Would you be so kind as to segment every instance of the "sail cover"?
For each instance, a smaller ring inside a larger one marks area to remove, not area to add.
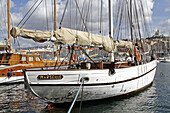
[[[114,46],[113,39],[109,37],[95,34],[90,33],[76,30],[74,30],[66,28],[62,28],[55,31],[55,35],[56,39],[60,41],[61,43],[66,44],[71,44],[75,43],[80,46],[90,46],[94,45],[96,47],[103,46],[103,49],[109,52],[110,53],[112,53],[114,49]]]
[[[52,32],[46,31],[35,31],[23,29],[21,29],[17,27],[13,27],[11,31],[11,35],[15,38],[18,38],[16,37],[20,36],[24,38],[33,39],[35,41],[40,42],[51,41],[53,36],[57,39],[57,41],[63,44],[74,44],[74,43],[80,46],[92,46],[92,45],[97,47],[102,46],[103,46],[103,49],[110,53],[112,53],[114,49],[114,46],[113,39],[109,37],[96,34],[94,34],[86,32],[75,30],[70,29],[66,28],[57,29],[56,31],[50,31]]]
[[[13,27],[11,31],[11,35],[15,38],[19,37],[20,36],[24,38],[31,39],[32,39],[37,42],[44,42],[50,40],[53,35],[53,32],[45,31],[38,31],[40,30],[35,31],[31,30],[23,29],[17,27]]]
[[[120,40],[115,42],[115,47],[119,47],[117,46],[128,48],[132,50],[133,48],[133,44],[131,43],[133,42]]]

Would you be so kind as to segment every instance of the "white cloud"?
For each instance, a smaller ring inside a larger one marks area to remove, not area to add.
[[[159,23],[159,27],[160,33],[166,36],[170,36],[170,17],[169,19],[162,21]]]
[[[83,16],[85,20],[87,19],[86,23],[89,30],[90,31],[97,33],[99,33],[100,29],[100,17],[101,11],[99,10],[97,10],[101,8],[101,0],[93,0],[93,4],[92,2],[93,7],[91,8],[90,9],[91,6],[88,0],[84,0],[86,1],[84,3],[83,0],[79,0],[79,4],[78,2],[81,11],[83,12]],[[41,30],[47,30],[46,16],[45,7],[45,3],[43,2],[37,9],[34,13],[30,18],[27,23],[23,26],[23,28]],[[69,27],[76,29],[82,29],[83,24],[80,17],[78,10],[76,10],[75,2],[76,1],[72,0],[72,2],[68,4],[68,6],[64,19],[63,23],[63,27]],[[19,22],[30,8],[35,2],[35,0],[29,0],[25,5],[25,6],[19,8],[19,13],[14,12],[14,13],[11,14],[15,25],[17,25]],[[146,22],[152,22],[152,9],[154,4],[153,0],[141,0],[143,1],[143,5],[146,18]],[[102,13],[103,13],[102,21],[101,26],[102,24],[102,29],[104,33],[108,32],[108,7],[107,9],[108,4],[108,0],[103,0],[103,9]],[[57,22],[58,26],[61,19],[64,7],[65,7],[65,1],[61,0],[57,0]],[[47,7],[48,15],[49,27],[51,31],[53,28],[53,24],[52,19],[53,21],[51,1],[47,1]],[[118,8],[118,3],[120,4],[119,0],[113,0],[113,3],[114,9]],[[122,17],[125,19],[127,18],[127,12],[125,16]],[[17,5],[18,4],[13,4],[13,6],[18,8]],[[116,13],[118,12],[114,12],[114,15],[118,14]],[[82,11],[82,7],[84,6],[84,8]],[[88,17],[84,16],[87,15],[88,15]],[[138,5],[138,9],[140,8]],[[116,17],[117,16],[115,16],[114,21]],[[23,43],[21,44],[24,44],[24,40]],[[124,1],[126,1],[125,0],[121,0]],[[113,10],[116,11],[118,10]],[[70,5],[71,3],[71,7]],[[70,10],[71,8],[71,12]]]

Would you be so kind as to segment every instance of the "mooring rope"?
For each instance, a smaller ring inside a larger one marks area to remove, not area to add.
[[[82,104],[83,100],[83,85],[82,87],[81,96],[81,100],[80,104],[79,113],[81,113]]]
[[[68,112],[66,113],[71,113],[71,111],[76,101],[80,91],[84,82],[84,80],[82,78],[81,84],[77,93],[71,105],[71,107],[70,107]]]

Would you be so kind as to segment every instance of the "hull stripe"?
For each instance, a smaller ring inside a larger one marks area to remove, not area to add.
[[[92,86],[105,85],[110,85],[117,84],[125,82],[128,82],[142,77],[156,69],[157,66],[155,67],[149,71],[139,76],[129,79],[121,81],[106,83],[97,83],[83,84],[83,86]],[[80,86],[80,84],[28,84],[31,86]]]

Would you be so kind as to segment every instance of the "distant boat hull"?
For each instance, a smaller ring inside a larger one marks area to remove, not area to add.
[[[115,69],[115,74],[111,75],[109,73],[109,69],[105,69],[83,70],[73,70],[63,71],[48,70],[50,71],[31,70],[25,71],[25,79],[26,83],[32,92],[37,96],[49,102],[55,103],[59,103],[72,102],[79,88],[81,79],[84,78],[88,81],[83,84],[83,101],[93,100],[100,99],[108,98],[116,96],[125,95],[130,93],[135,92],[146,87],[147,86],[152,83],[156,72],[157,62],[156,60],[152,61],[152,62],[142,65],[127,68]],[[62,75],[62,78],[55,80],[50,80],[51,78],[47,80],[43,79],[39,79],[40,74],[41,75]],[[77,101],[81,101],[81,96],[80,94],[77,100]]]
[[[0,77],[0,84],[10,84],[19,83],[23,83],[24,81],[24,76],[14,76],[10,77]]]
[[[170,58],[165,58],[161,60],[159,61],[165,63],[170,63]]]
[[[27,68],[26,65],[22,64],[16,64],[18,65],[6,66],[2,66],[1,64],[0,71],[0,84],[8,84],[19,83],[23,83],[24,81],[24,75],[22,69],[26,69]]]

